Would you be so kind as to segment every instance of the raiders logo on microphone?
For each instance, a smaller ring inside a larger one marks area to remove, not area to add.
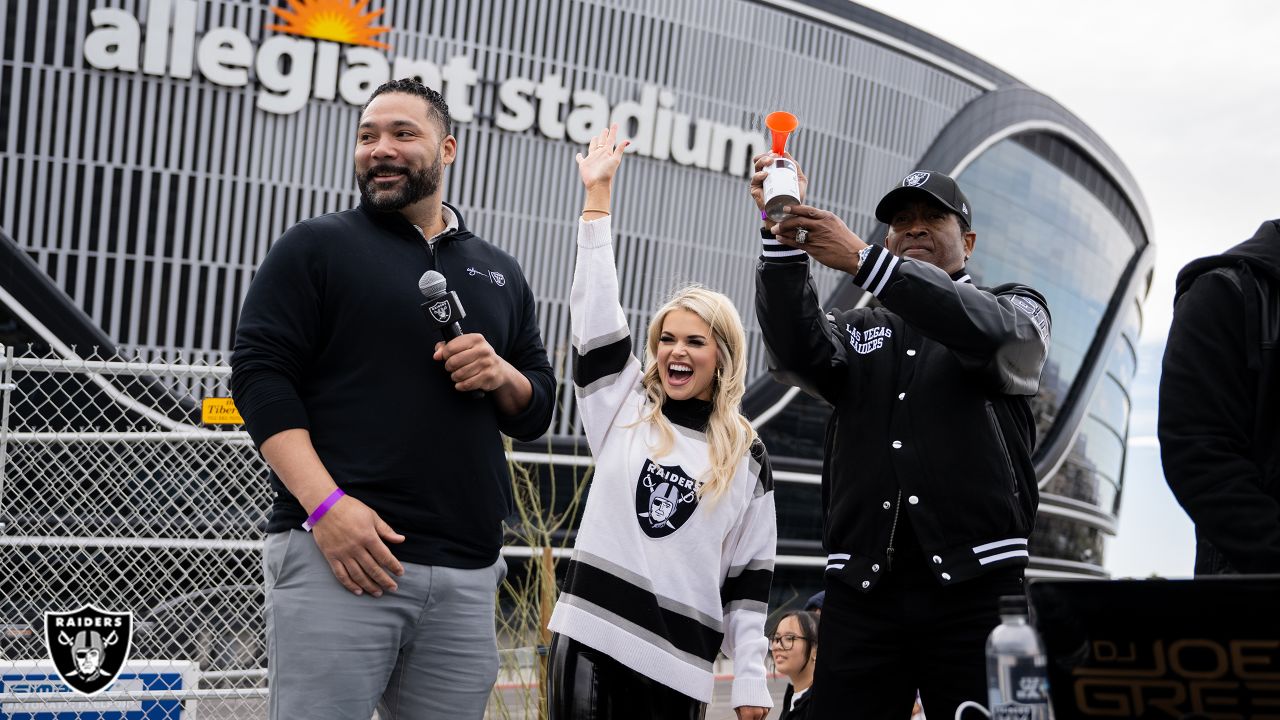
[[[110,686],[127,660],[131,650],[132,612],[115,613],[102,610],[87,604],[74,612],[45,612],[45,639],[47,648],[60,678],[76,692],[86,695],[95,695]]]
[[[450,319],[452,313],[450,303],[446,300],[442,300],[430,305],[429,309],[433,317],[440,323],[447,323]]]
[[[658,539],[672,534],[685,524],[698,506],[697,483],[689,477],[680,466],[663,466],[651,460],[646,460],[638,478],[635,496],[637,519],[641,529],[651,538]]]

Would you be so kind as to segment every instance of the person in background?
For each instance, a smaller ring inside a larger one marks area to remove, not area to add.
[[[1202,258],[1187,265],[1177,276],[1174,314],[1164,354],[1159,394],[1158,434],[1165,478],[1173,493],[1194,522],[1197,541],[1195,575],[1280,573],[1280,220],[1265,221],[1252,238],[1216,256]]]
[[[809,598],[806,602],[804,608],[805,611],[813,612],[816,615],[820,615],[825,598],[825,591],[820,591]]]
[[[806,720],[810,717],[808,692],[812,685],[818,648],[819,615],[806,611],[796,611],[783,615],[769,641],[776,671],[788,677],[789,682],[783,698],[779,720]]]

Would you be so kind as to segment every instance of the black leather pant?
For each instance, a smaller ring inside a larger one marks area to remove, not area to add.
[[[611,657],[558,634],[553,636],[549,658],[548,687],[549,720],[703,720],[705,709],[704,704],[624,666]]]

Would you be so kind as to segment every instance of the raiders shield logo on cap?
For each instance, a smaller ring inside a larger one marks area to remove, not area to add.
[[[635,496],[637,519],[642,530],[650,537],[656,539],[665,537],[677,531],[692,515],[698,503],[697,485],[680,466],[663,466],[651,460],[646,460],[639,475]]]
[[[927,182],[930,176],[930,173],[921,171],[917,171],[906,176],[902,182],[902,186],[907,187],[917,187]]]
[[[94,695],[104,690],[113,683],[131,653],[132,612],[117,613],[102,610],[87,604],[74,612],[45,612],[45,639],[50,658],[62,680],[76,692],[86,695]]]

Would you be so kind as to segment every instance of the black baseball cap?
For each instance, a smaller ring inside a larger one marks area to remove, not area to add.
[[[972,206],[953,178],[938,172],[926,170],[916,170],[903,178],[901,182],[881,199],[876,208],[875,215],[880,222],[889,224],[895,211],[914,196],[925,193],[962,218],[961,224],[967,227],[972,227]]]

